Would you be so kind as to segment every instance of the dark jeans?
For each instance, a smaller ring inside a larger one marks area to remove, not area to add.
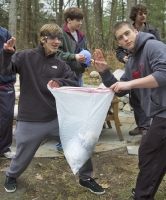
[[[137,178],[136,186],[135,190],[136,194],[136,199],[139,200],[154,200],[154,197],[161,182],[165,174],[166,170],[166,122],[166,118],[156,117],[155,117],[152,122],[151,126],[149,130],[142,138],[142,142],[139,149],[139,167],[140,171]]]
[[[15,92],[13,83],[10,83],[4,87],[0,87],[0,152],[2,153],[6,152],[10,150],[9,147],[11,146],[12,142],[12,130],[13,122],[14,108],[15,96]]]
[[[145,129],[148,130],[150,126],[150,123],[151,119],[146,117],[146,115],[142,108],[141,109],[141,104],[139,99],[133,90],[131,90],[129,102],[134,111],[134,115],[137,126],[141,129]]]

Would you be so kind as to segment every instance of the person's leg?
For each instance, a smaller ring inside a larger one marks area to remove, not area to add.
[[[90,178],[93,171],[93,165],[90,157],[85,164],[80,168],[79,173],[79,178],[81,179],[85,179],[85,180],[89,178],[89,176]]]
[[[79,87],[83,87],[83,80],[81,76],[80,78],[78,78],[79,83]]]
[[[130,98],[129,101],[131,102],[129,102],[134,111],[134,116],[137,127],[135,130],[129,132],[130,135],[137,135],[142,133],[142,130],[148,130],[150,126],[151,119],[146,117],[146,115],[142,108],[141,109],[141,104],[139,99],[133,90],[131,90]]]
[[[49,132],[48,131],[47,136],[51,138],[56,140],[56,141],[60,142],[59,130],[59,126],[58,119],[57,118],[49,122],[49,127],[50,125]]]
[[[26,122],[18,121],[17,124],[14,134],[16,141],[16,155],[12,158],[10,166],[7,168],[6,175],[6,180],[4,186],[6,191],[9,192],[14,192],[16,189],[16,178],[18,178],[28,166],[30,163],[36,151],[40,145],[44,137],[52,133],[53,128],[57,134],[57,132],[60,129],[57,126],[56,120],[54,120],[50,122]]]
[[[140,112],[139,125],[139,129],[142,130],[149,130],[151,122],[151,118],[146,117],[146,115],[142,108],[141,107],[140,105],[141,110],[140,108]]]
[[[9,152],[10,150],[9,146],[10,147],[12,143],[12,128],[13,124],[14,108],[15,96],[15,92],[13,84],[12,83],[2,88],[0,88],[0,152],[2,153]]]
[[[28,166],[30,163],[36,151],[40,145],[44,137],[45,132],[47,132],[47,130],[45,128],[44,123],[39,122],[28,122],[18,121],[16,125],[16,129],[14,133],[14,135],[16,142],[16,155],[12,158],[10,166],[7,168],[6,175],[10,177],[17,178],[19,177]]]
[[[143,136],[142,142],[139,149],[139,167],[140,171],[137,178],[136,186],[135,191],[135,195],[136,199],[153,200],[157,190],[159,186],[166,171],[166,158],[165,160],[166,152],[166,120],[165,118],[155,117],[148,132]]]
[[[79,182],[80,186],[81,186],[89,190],[93,193],[98,194],[104,194],[105,192],[105,190],[92,178],[91,177],[93,170],[93,165],[90,157],[85,164],[80,168],[79,173]]]

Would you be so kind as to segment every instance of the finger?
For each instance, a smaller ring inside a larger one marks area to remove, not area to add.
[[[110,86],[110,89],[114,90],[115,86],[116,88],[117,83],[114,83],[114,84]]]
[[[52,89],[52,83],[53,81],[52,80],[48,82],[48,84]]]
[[[8,46],[5,42],[4,44],[4,49],[7,50],[8,48]]]

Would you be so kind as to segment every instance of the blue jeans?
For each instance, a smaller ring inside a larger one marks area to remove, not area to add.
[[[78,78],[79,83],[79,87],[83,87],[83,81],[82,77],[80,78]]]

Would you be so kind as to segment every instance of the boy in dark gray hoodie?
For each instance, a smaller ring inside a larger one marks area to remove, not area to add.
[[[129,90],[134,89],[141,102],[141,106],[147,116],[153,119],[150,129],[143,135],[142,142],[139,149],[139,168],[140,170],[138,175],[135,189],[132,189],[133,196],[132,199],[140,200],[144,199],[154,200],[154,197],[166,171],[166,158],[165,160],[166,152],[166,88],[165,90],[166,82],[166,45],[160,41],[157,41],[155,37],[149,33],[139,32],[128,22],[118,22],[114,28],[114,34],[117,41],[118,45],[132,52],[132,55],[126,64],[126,69],[124,74],[118,82],[114,76],[110,71],[101,51],[102,50],[96,49],[94,55],[96,68],[99,72],[106,87],[108,87],[115,92],[117,96],[122,96],[129,92]]]

